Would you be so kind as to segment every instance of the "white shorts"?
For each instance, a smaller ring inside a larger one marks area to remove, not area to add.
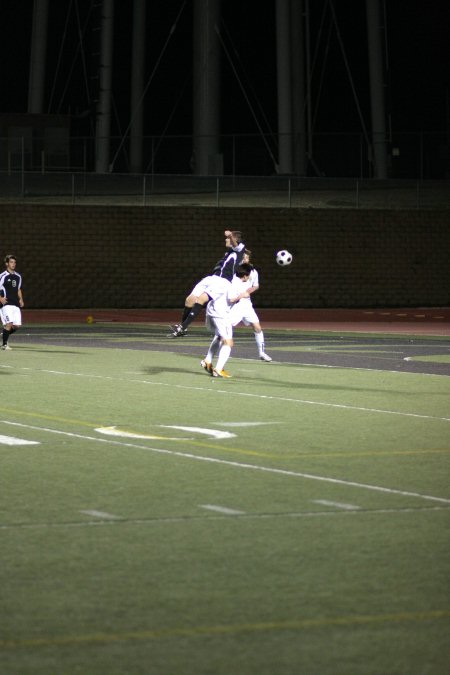
[[[238,302],[234,304],[230,311],[230,319],[233,326],[237,325],[242,321],[246,326],[254,324],[259,322],[259,318],[254,309],[252,303],[245,299],[243,299]]]
[[[208,315],[206,317],[206,325],[209,331],[220,337],[224,339],[232,339],[233,335],[233,328],[228,315],[223,318],[214,318]]]
[[[224,278],[216,275],[212,275],[206,278],[207,282],[205,285],[204,292],[206,292],[212,300],[216,300],[230,290],[231,282]]]
[[[2,306],[0,310],[0,314],[3,326],[11,323],[16,326],[22,326],[21,313],[21,309],[16,306],[7,304]]]
[[[198,297],[199,296],[204,292],[209,282],[212,277],[212,275],[203,278],[195,285],[190,294]]]
[[[202,293],[206,293],[214,300],[224,293],[228,291],[231,282],[224,278],[216,275],[211,275],[206,277],[205,277],[195,285],[190,294],[199,297]]]

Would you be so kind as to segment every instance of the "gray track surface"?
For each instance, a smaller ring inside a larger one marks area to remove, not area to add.
[[[290,364],[405,372],[450,376],[450,339],[445,337],[390,335],[379,335],[313,334],[298,330],[272,330],[265,330],[266,350],[272,357],[274,362]],[[168,338],[169,328],[164,326],[133,324],[95,324],[91,326],[33,326],[25,328],[11,339],[11,345],[21,349],[30,344],[63,347],[127,349],[170,352],[195,356],[201,359],[205,355],[211,338],[205,329],[193,328],[186,337],[174,339]],[[252,331],[248,329],[238,329],[235,334],[235,345],[231,358],[259,359]]]

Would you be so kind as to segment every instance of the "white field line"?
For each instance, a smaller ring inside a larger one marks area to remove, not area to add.
[[[176,385],[145,380],[131,380],[131,382],[184,389],[201,391],[214,392],[221,394],[244,397],[281,402],[285,402],[342,409],[401,416],[444,421],[450,421],[450,417],[440,417],[415,413],[411,413],[366,407],[307,400],[303,399],[295,399],[288,397],[283,397],[243,392],[239,392],[232,390],[215,389],[202,387],[194,387],[183,385]],[[127,382],[129,381],[120,378],[109,377],[104,379],[116,379]],[[84,374],[78,374],[78,376],[84,377]],[[46,373],[51,371],[42,371]],[[87,374],[86,377],[92,377]]]
[[[147,518],[115,519],[98,519],[90,521],[29,523],[0,524],[0,530],[40,529],[61,528],[78,528],[95,526],[130,525],[158,525],[162,523],[175,524],[193,522],[204,522],[228,519],[232,516],[216,513],[205,516],[175,516]],[[399,514],[424,513],[440,511],[448,511],[450,507],[440,506],[416,508],[385,508],[377,509],[339,510],[269,513],[252,513],[235,514],[235,518],[247,520],[266,520],[284,518],[300,519],[307,518],[322,518],[327,517]]]
[[[245,512],[238,510],[216,505],[207,504],[199,505],[203,509],[214,511],[226,515],[244,515]]]
[[[285,366],[289,366],[292,368],[306,367],[301,369],[319,368],[347,370],[354,371],[377,372],[377,373],[384,372],[392,374],[408,376],[435,377],[448,377],[448,373],[423,373],[410,371],[396,370],[389,370],[377,368],[337,365],[333,365],[322,363],[300,362],[277,361],[274,357],[273,365]],[[238,361],[252,361],[255,359],[246,359],[240,357],[235,360]]]
[[[96,517],[101,519],[110,520],[121,520],[123,519],[119,516],[105,512],[100,511],[96,510],[80,510],[80,514],[81,513],[85,515]]]
[[[11,446],[22,445],[20,446],[27,445],[37,445],[40,443],[36,441],[31,441],[9,436],[0,435],[0,444]]]
[[[58,375],[130,383],[137,383],[154,386],[158,386],[193,391],[208,392],[208,395],[214,392],[235,397],[243,397],[274,401],[339,409],[400,416],[441,421],[450,421],[450,417],[440,417],[436,416],[374,408],[318,401],[314,401],[303,399],[296,399],[288,397],[280,397],[267,395],[236,391],[236,389],[220,389],[215,386],[211,387],[199,387],[159,382],[148,380],[119,378],[111,376],[107,376],[42,369],[36,372],[41,372]]]
[[[2,423],[13,426],[75,438],[122,447],[134,448],[150,452],[189,459],[256,471],[280,475],[319,481],[385,493],[410,497],[450,504],[450,499],[433,496],[410,491],[406,491],[374,485],[310,474],[288,470],[249,464],[245,463],[206,456],[196,455],[185,452],[151,447],[144,445],[129,443],[58,430],[50,428],[24,424],[1,419]]]
[[[357,510],[362,508],[356,505],[355,505],[337,502],[325,500],[312,500],[313,502],[314,503],[326,506],[328,506],[340,509],[349,510]]]

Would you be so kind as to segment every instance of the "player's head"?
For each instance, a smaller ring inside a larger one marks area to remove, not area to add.
[[[251,254],[252,254],[251,250],[250,250],[246,248],[244,251],[243,259],[243,263],[249,263],[251,258]]]
[[[4,261],[6,266],[8,267],[15,266],[16,262],[16,258],[15,255],[11,254],[9,254],[5,256]]]
[[[243,263],[237,267],[236,272],[235,272],[237,277],[241,279],[245,277],[248,277],[253,269],[252,265],[248,263]]]

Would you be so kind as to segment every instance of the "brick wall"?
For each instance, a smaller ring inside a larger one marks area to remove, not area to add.
[[[223,229],[242,229],[261,278],[261,289],[255,297],[255,305],[264,307],[450,306],[450,210],[383,210],[160,207],[80,206],[0,204],[1,253],[14,252],[18,258],[18,270],[23,274],[26,305],[30,308],[123,307],[179,307],[195,282],[210,271],[213,264],[223,254]],[[285,247],[294,254],[294,263],[286,269],[275,264],[275,251]]]

